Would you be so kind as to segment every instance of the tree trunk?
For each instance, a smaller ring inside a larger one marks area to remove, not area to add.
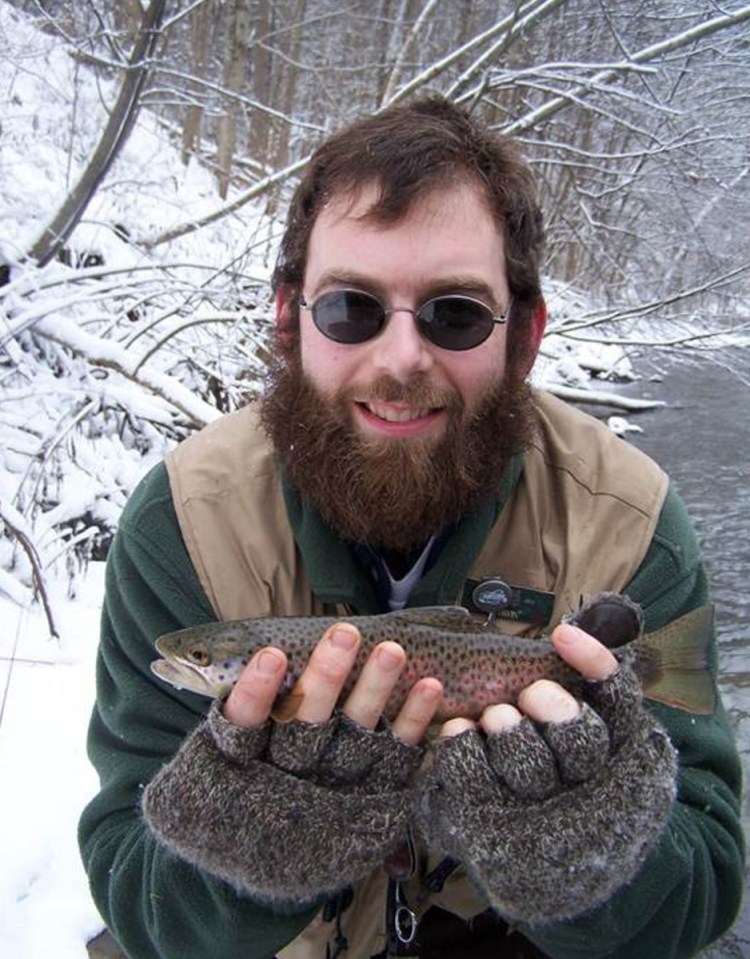
[[[229,94],[238,93],[244,85],[252,19],[250,0],[237,0],[234,4],[229,49],[224,78],[224,86]],[[219,122],[217,136],[218,174],[220,197],[227,198],[236,143],[237,101],[230,97],[225,111]]]
[[[77,184],[68,195],[57,213],[30,250],[28,257],[43,266],[53,258],[73,231],[102,180],[106,176],[120,149],[126,141],[138,115],[141,94],[149,76],[149,60],[158,37],[167,0],[152,0],[143,17],[128,64],[127,70],[115,105],[95,151]]]
[[[213,39],[213,4],[205,3],[194,10],[192,21],[192,71],[197,78],[206,78],[210,53],[210,45]],[[182,151],[181,156],[183,164],[187,164],[191,156],[195,151],[200,141],[204,110],[202,99],[198,102],[191,103],[186,109],[181,138]]]
[[[255,36],[260,41],[255,44],[252,54],[252,77],[251,86],[254,100],[259,104],[273,105],[271,78],[271,55],[265,39],[271,32],[271,13],[268,0],[259,0],[256,4],[255,25]],[[248,156],[262,169],[267,169],[269,165],[274,121],[268,113],[256,110],[251,113],[248,146]]]

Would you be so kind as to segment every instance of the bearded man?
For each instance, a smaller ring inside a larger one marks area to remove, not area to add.
[[[580,625],[560,621],[586,598],[603,591],[627,595],[641,606],[650,631],[708,604],[706,575],[691,526],[663,471],[596,422],[526,385],[547,321],[538,277],[544,236],[533,177],[514,144],[440,98],[427,98],[356,122],[318,149],[292,201],[275,276],[278,347],[266,395],[187,440],[145,479],[129,503],[109,559],[96,702],[88,744],[103,785],[81,820],[81,846],[94,895],[114,935],[129,957],[471,957],[693,956],[732,923],[742,888],[742,839],[738,816],[739,766],[727,721],[712,685],[709,707],[690,712],[687,688],[646,703],[627,654],[617,657]],[[399,643],[381,642],[350,683],[362,636],[344,619],[324,631],[294,688],[294,716],[281,723],[272,709],[285,682],[287,659],[279,647],[257,651],[227,696],[212,703],[164,683],[149,670],[155,638],[178,627],[248,617],[397,613],[418,622],[421,607],[462,604],[477,614],[489,583],[498,597],[492,610],[517,637],[551,633],[558,655],[582,678],[576,695],[549,679],[528,684],[514,700],[438,722],[444,690],[437,676],[419,676],[388,722],[382,712],[408,661]],[[715,637],[703,636],[713,660]]]

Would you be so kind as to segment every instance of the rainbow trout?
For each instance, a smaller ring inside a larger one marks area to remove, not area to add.
[[[527,639],[504,634],[498,626],[472,614],[462,607],[429,607],[368,616],[259,618],[199,625],[163,635],[155,643],[161,657],[150,665],[156,675],[175,687],[213,698],[226,696],[253,654],[265,645],[281,648],[288,657],[288,673],[274,713],[281,719],[290,716],[283,699],[299,677],[315,644],[328,627],[343,620],[356,626],[363,637],[357,661],[341,697],[345,699],[373,647],[386,639],[398,642],[407,653],[407,661],[383,714],[392,720],[416,679],[426,676],[438,677],[445,689],[439,721],[456,716],[478,717],[489,704],[514,702],[522,689],[540,678],[552,679],[576,694],[585,681],[559,657],[548,639]],[[715,707],[715,688],[707,660],[713,624],[713,607],[700,607],[654,632],[643,634],[640,608],[626,598],[611,593],[598,595],[568,619],[620,653],[632,649],[634,667],[647,698],[695,713],[711,713]]]

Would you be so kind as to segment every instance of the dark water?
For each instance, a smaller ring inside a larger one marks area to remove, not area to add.
[[[746,786],[743,808],[746,830],[750,832],[750,806],[747,787],[750,767],[750,660],[748,653],[750,611],[750,350],[737,349],[720,355],[706,354],[699,360],[681,361],[672,356],[656,354],[640,364],[639,371],[646,379],[618,391],[668,402],[668,408],[628,417],[631,423],[639,425],[645,432],[627,434],[628,439],[659,462],[665,468],[686,503],[699,536],[710,575],[717,614],[720,648],[720,687],[737,736],[744,763]],[[731,934],[703,954],[708,959],[747,959],[750,955],[750,902],[746,905]],[[663,377],[662,382],[647,382],[653,373]]]

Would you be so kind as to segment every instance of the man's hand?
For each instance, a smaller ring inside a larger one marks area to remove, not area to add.
[[[294,718],[302,723],[319,724],[329,721],[354,664],[361,641],[359,631],[350,624],[340,622],[323,633],[294,689],[301,700]],[[262,725],[268,718],[287,670],[286,657],[281,650],[269,647],[259,651],[247,665],[223,707],[224,717],[235,726],[248,728]],[[380,644],[373,650],[344,705],[342,711],[347,718],[368,731],[375,729],[406,660],[405,651],[396,643],[388,641]],[[420,743],[442,699],[442,686],[435,678],[422,678],[412,687],[401,709],[391,725],[391,732],[406,744],[415,745]]]
[[[668,737],[642,703],[642,690],[625,654],[619,663],[608,649],[580,628],[567,624],[556,627],[551,637],[559,655],[586,679],[579,702],[557,683],[539,680],[522,691],[516,706],[500,705],[487,707],[477,724],[462,718],[444,724],[418,810],[418,822],[429,847],[459,860],[495,909],[511,920],[541,923],[573,917],[602,903],[636,874],[667,824],[675,793],[676,756]]]
[[[361,634],[349,624],[337,624],[323,634],[292,692],[298,705],[290,721],[268,722],[288,667],[284,653],[270,646],[259,651],[247,665],[224,705],[215,700],[207,716],[144,791],[143,813],[153,833],[180,856],[268,903],[308,902],[346,887],[377,868],[398,844],[420,798],[415,780],[423,752],[420,743],[442,699],[442,686],[436,679],[424,678],[414,684],[392,725],[379,724],[382,712],[407,658],[399,644],[384,641],[372,651],[341,709],[337,706],[356,660]]]
[[[581,705],[568,691],[558,684],[548,680],[539,680],[523,690],[519,696],[517,706],[502,704],[490,706],[483,713],[478,724],[485,734],[496,734],[512,728],[519,724],[524,715],[538,724],[570,722],[581,714]],[[576,626],[562,624],[555,628],[550,638],[561,658],[589,681],[600,681],[607,679],[617,671],[618,663],[611,651],[593,637]],[[444,723],[440,733],[442,737],[455,736],[478,725],[471,720],[466,718],[456,718]]]

